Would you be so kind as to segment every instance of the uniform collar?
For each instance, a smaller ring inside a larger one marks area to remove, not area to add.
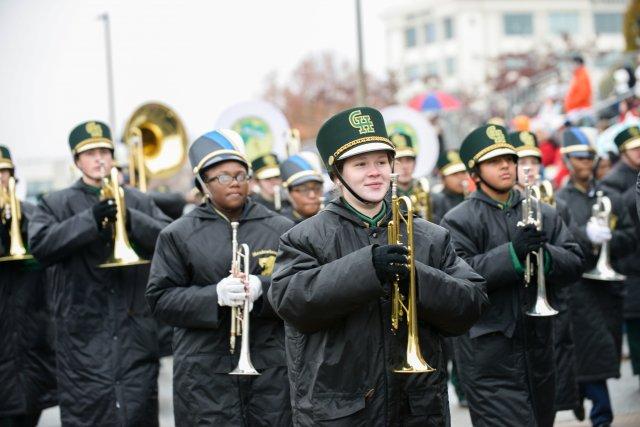
[[[368,228],[382,226],[389,218],[390,211],[388,208],[388,202],[385,197],[381,211],[373,218],[367,216],[362,214],[350,205],[341,197],[333,200],[326,206],[325,210],[333,212],[361,226]]]
[[[501,202],[495,200],[490,197],[484,192],[479,189],[470,194],[469,198],[476,199],[480,200],[502,210],[507,210],[515,207],[519,204],[522,199],[520,192],[514,189],[511,190],[509,198],[506,203]]]
[[[96,187],[85,183],[82,178],[79,178],[72,186],[72,188],[78,189],[86,193],[94,195],[99,195],[101,190],[101,187]]]
[[[247,197],[239,222],[261,219],[278,215],[259,204]],[[204,219],[221,220],[229,222],[228,218],[221,212],[213,207],[213,205],[207,201],[205,201],[192,211],[192,215],[199,218]]]

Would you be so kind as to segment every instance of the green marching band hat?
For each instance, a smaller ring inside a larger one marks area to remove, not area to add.
[[[409,157],[416,158],[416,153],[412,138],[407,134],[403,132],[397,131],[389,135],[389,138],[395,147],[396,154],[394,158]]]
[[[233,160],[239,162],[249,170],[249,163],[246,158],[244,151],[244,143],[241,136],[236,131],[225,129],[213,131],[201,136],[193,142],[189,148],[188,154],[194,175],[197,175],[202,172],[218,163],[229,160]]]
[[[3,169],[14,169],[14,164],[13,164],[11,156],[10,151],[6,146],[0,146],[0,170]]]
[[[316,146],[327,169],[331,171],[337,162],[349,157],[368,152],[384,150],[395,153],[395,147],[388,137],[385,124],[382,115],[378,110],[368,107],[356,107],[338,113],[325,122],[319,131],[316,141]]]
[[[640,127],[636,126],[632,126],[623,130],[615,136],[614,141],[620,152],[630,149],[640,147]]]
[[[440,172],[444,176],[448,176],[456,173],[463,172],[466,170],[465,166],[461,159],[458,150],[447,150],[440,153],[436,166]]]
[[[588,135],[580,127],[569,127],[563,132],[562,139],[562,146],[560,150],[561,154],[571,157],[593,157],[595,154],[595,150],[593,147],[592,142]]]
[[[536,157],[540,159],[542,158],[542,153],[538,146],[537,138],[534,133],[527,131],[519,131],[517,132],[513,132],[508,135],[508,141],[515,149],[519,158],[530,157]]]
[[[83,152],[96,148],[107,148],[113,151],[114,148],[109,127],[104,123],[97,121],[88,121],[77,125],[71,132],[69,136],[69,145],[73,155],[77,155]]]
[[[470,172],[480,163],[495,157],[506,155],[510,155],[517,156],[516,150],[507,140],[507,132],[505,128],[499,125],[488,124],[490,125],[484,125],[474,130],[464,139],[460,148],[460,156],[466,168]]]
[[[270,153],[259,157],[255,159],[251,162],[251,167],[253,171],[254,177],[258,179],[267,179],[276,177],[280,177],[281,173],[277,156],[273,153]]]
[[[281,164],[280,169],[282,174],[283,186],[288,189],[311,181],[323,183],[322,173],[320,167],[320,162],[316,154],[311,152],[302,152],[288,158]]]

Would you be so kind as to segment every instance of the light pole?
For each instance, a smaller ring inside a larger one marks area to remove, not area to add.
[[[356,14],[357,41],[358,57],[358,75],[357,100],[359,105],[365,105],[367,96],[364,66],[364,56],[362,38],[362,28],[361,5],[361,0],[355,0]]]
[[[98,16],[98,19],[102,20],[104,24],[105,38],[106,67],[107,75],[108,102],[109,116],[109,123],[113,137],[115,137],[116,133],[115,97],[114,90],[113,72],[112,57],[111,44],[110,21],[108,13],[106,12]]]

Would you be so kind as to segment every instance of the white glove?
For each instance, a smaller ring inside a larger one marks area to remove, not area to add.
[[[259,277],[255,275],[249,275],[249,295],[251,303],[255,302],[262,294],[262,285],[261,281]]]
[[[246,295],[245,287],[241,279],[228,276],[219,282],[216,287],[218,298],[218,304],[221,306],[241,306],[244,302]]]
[[[597,222],[593,220],[589,220],[586,226],[586,232],[589,239],[593,243],[599,245],[612,239],[611,232],[609,228],[605,226],[601,225]]]

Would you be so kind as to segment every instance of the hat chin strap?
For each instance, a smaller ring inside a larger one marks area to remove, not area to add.
[[[492,190],[497,193],[502,193],[503,191],[499,189],[498,189],[489,183],[485,180],[483,178],[480,173],[479,169],[480,168],[476,169],[476,174],[478,177],[481,183],[485,184],[488,187]],[[516,167],[516,177],[517,175],[517,165]]]

